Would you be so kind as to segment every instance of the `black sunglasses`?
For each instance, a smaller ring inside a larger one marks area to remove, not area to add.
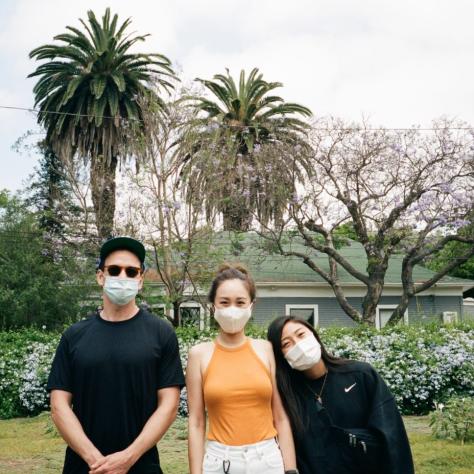
[[[104,269],[106,269],[108,274],[111,276],[115,277],[120,275],[123,269],[124,270],[128,278],[134,278],[141,273],[141,268],[137,267],[129,266],[125,267],[117,265],[107,265],[109,266],[104,266]]]

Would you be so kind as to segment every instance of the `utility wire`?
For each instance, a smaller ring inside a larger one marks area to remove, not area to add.
[[[390,127],[378,127],[371,128],[349,127],[321,128],[317,127],[313,130],[326,131],[401,131],[426,131],[449,130],[473,130],[473,127],[442,127],[438,128],[430,127],[419,128],[415,127],[398,127],[394,128]],[[21,111],[26,111],[38,114],[40,113],[44,114],[61,115],[73,116],[91,118],[111,119],[113,120],[117,119],[117,117],[107,116],[98,116],[87,114],[80,114],[76,113],[47,110],[43,111],[37,109],[21,107],[0,105],[0,109],[14,110]],[[128,118],[118,117],[121,120],[128,121],[145,122],[141,119],[135,118]]]

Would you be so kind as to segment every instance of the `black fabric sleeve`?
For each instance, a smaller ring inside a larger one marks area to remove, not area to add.
[[[394,398],[389,389],[381,377],[373,370],[372,376],[374,385],[372,402],[368,422],[368,428],[374,430],[380,434],[383,439],[384,451],[383,474],[414,474],[414,468],[411,451],[405,427]]]
[[[162,355],[158,363],[157,372],[158,370],[156,390],[163,388],[174,386],[178,386],[181,388],[185,385],[184,376],[179,351],[178,341],[175,333],[173,329],[169,328],[167,331],[163,331],[167,337],[167,338],[162,350]]]
[[[69,344],[65,334],[61,338],[54,357],[50,373],[48,378],[47,387],[48,392],[55,389],[67,391],[72,393],[72,374],[70,357],[69,352]]]

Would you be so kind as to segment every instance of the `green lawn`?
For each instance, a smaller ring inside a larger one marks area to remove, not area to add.
[[[62,440],[46,431],[49,425],[47,413],[34,418],[25,418],[9,420],[0,420],[0,474],[50,474],[60,472],[64,453],[64,444]],[[474,460],[474,443],[460,447],[459,443],[436,440],[431,437],[426,417],[406,417],[405,421],[409,434],[415,459],[417,474],[469,474],[473,472]],[[178,418],[159,446],[163,469],[166,474],[187,474],[186,433],[186,421]]]

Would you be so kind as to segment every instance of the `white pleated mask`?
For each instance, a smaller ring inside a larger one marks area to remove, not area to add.
[[[234,306],[230,306],[225,308],[215,308],[214,317],[218,323],[221,328],[224,332],[233,334],[242,331],[247,323],[251,316],[251,306],[246,308],[242,308]]]
[[[321,346],[313,334],[310,334],[293,346],[284,356],[288,363],[293,369],[302,371],[310,368],[320,361],[321,357]]]

